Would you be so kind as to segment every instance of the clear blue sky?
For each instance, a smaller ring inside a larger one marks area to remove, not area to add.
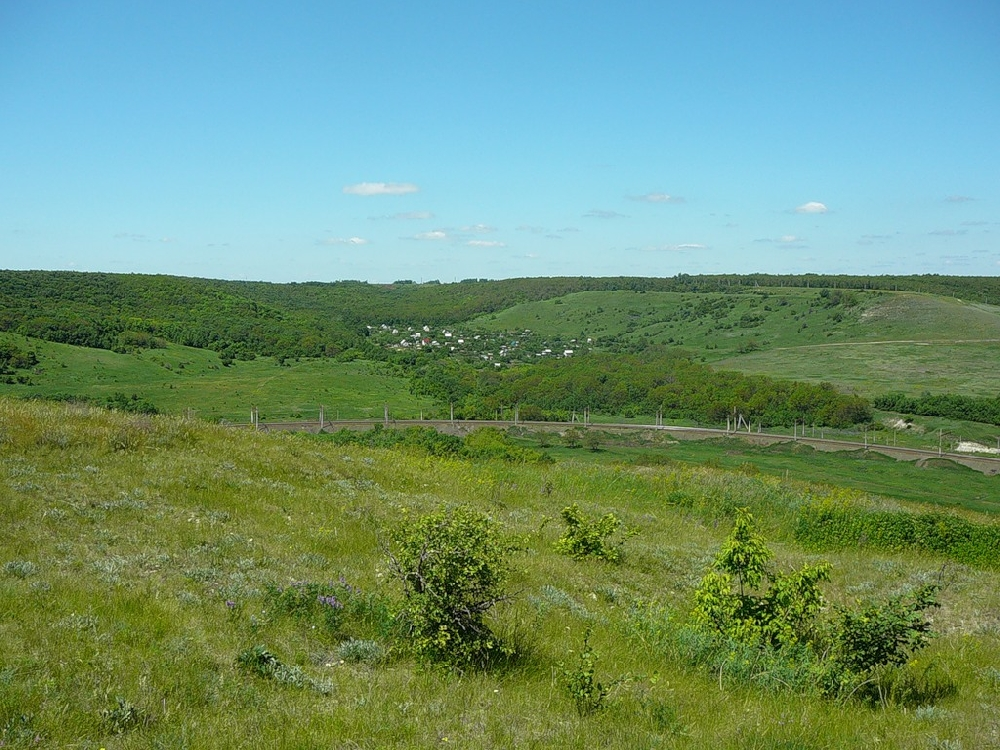
[[[276,281],[501,278],[521,276],[763,272],[1000,274],[1000,4],[993,0],[879,0],[828,2],[491,2],[193,2],[0,0],[0,268],[130,272]]]

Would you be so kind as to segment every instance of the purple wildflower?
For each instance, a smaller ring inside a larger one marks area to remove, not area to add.
[[[335,596],[331,595],[327,596],[319,595],[317,601],[334,609],[342,609],[343,605]]]

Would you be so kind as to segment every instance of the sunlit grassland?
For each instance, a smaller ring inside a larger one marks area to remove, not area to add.
[[[722,368],[810,382],[831,382],[848,391],[867,397],[896,391],[916,396],[924,392],[948,393],[991,398],[996,397],[1000,388],[996,375],[997,365],[1000,360],[1000,341],[957,343],[846,343],[834,345],[817,345],[759,351],[721,360],[714,364]]]
[[[933,663],[958,683],[958,694],[931,708],[863,707],[783,690],[763,677],[754,685],[688,667],[669,643],[670,624],[686,617],[694,587],[729,527],[729,513],[740,504],[751,507],[786,570],[807,560],[830,559],[835,569],[826,593],[833,603],[890,593],[940,571],[942,558],[881,554],[862,549],[816,554],[792,544],[791,521],[804,498],[835,491],[864,503],[885,501],[773,477],[691,466],[633,467],[564,462],[545,467],[435,459],[414,453],[336,446],[317,437],[229,431],[193,420],[131,417],[101,411],[0,400],[0,729],[12,745],[92,748],[457,747],[603,747],[830,748],[988,747],[1000,733],[1000,590],[998,573],[951,564],[936,627],[942,635],[917,657],[917,667]],[[405,517],[461,501],[489,513],[523,544],[514,561],[513,601],[502,608],[493,624],[524,655],[505,670],[465,674],[417,667],[392,639],[355,622],[332,633],[271,610],[266,592],[271,585],[344,579],[361,590],[390,600],[397,595],[381,545],[387,530]],[[639,530],[620,565],[576,561],[553,552],[559,510],[573,501],[591,513],[613,512]],[[580,718],[561,686],[561,663],[573,664],[587,627],[592,628],[600,679],[629,678],[613,691],[607,710]],[[256,677],[236,667],[236,655],[253,645],[263,645],[325,689],[299,688]],[[390,651],[386,661],[353,663],[340,657],[343,640],[351,636],[380,640]],[[106,718],[122,698],[141,718],[117,735]]]
[[[139,395],[164,412],[175,414],[191,413],[200,418],[210,420],[249,421],[251,407],[258,406],[261,420],[318,419],[321,405],[327,418],[362,419],[382,417],[386,403],[394,417],[417,418],[431,401],[411,395],[405,378],[389,373],[383,365],[367,362],[336,362],[326,359],[297,361],[290,359],[280,366],[272,357],[238,362],[224,368],[215,352],[176,345],[126,354],[14,337],[21,346],[36,351],[41,363],[30,376],[31,385],[0,383],[0,395],[46,395],[65,394],[104,398],[118,392]]]
[[[790,480],[852,488],[860,491],[933,506],[964,508],[992,514],[1000,513],[1000,476],[984,474],[945,459],[933,459],[929,466],[895,459],[859,446],[856,450],[827,452],[791,442],[764,446],[754,445],[737,437],[708,440],[676,440],[649,432],[645,438],[608,432],[596,426],[591,428],[599,435],[597,450],[565,447],[560,440],[547,436],[548,451],[558,459],[605,464],[650,465],[692,464],[746,472],[758,472]],[[526,445],[538,446],[538,434],[528,434],[522,439]]]
[[[693,356],[720,367],[788,379],[831,382],[840,387],[866,395],[896,390],[916,394],[925,390],[995,397],[994,366],[1000,346],[1000,307],[923,294],[853,291],[856,304],[827,306],[818,289],[745,289],[733,293],[581,292],[546,301],[525,303],[471,322],[487,330],[525,330],[565,337],[593,338],[597,346],[606,337],[679,346]]]

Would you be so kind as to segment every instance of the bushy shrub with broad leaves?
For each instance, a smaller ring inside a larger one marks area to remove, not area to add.
[[[398,617],[416,654],[425,660],[461,666],[485,667],[494,659],[510,652],[487,624],[486,616],[494,606],[508,598],[505,589],[509,573],[508,558],[515,548],[494,520],[466,506],[442,509],[413,521],[405,522],[394,530],[388,555],[391,572],[402,585],[404,599]]]

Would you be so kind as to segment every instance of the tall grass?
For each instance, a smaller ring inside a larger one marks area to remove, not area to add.
[[[922,709],[825,702],[806,686],[762,688],[759,681],[699,668],[678,651],[676,633],[686,620],[693,588],[728,528],[731,509],[748,504],[763,523],[783,569],[817,555],[798,546],[794,536],[796,513],[824,489],[706,468],[631,468],[572,464],[529,466],[435,458],[420,453],[341,446],[302,436],[242,433],[176,418],[133,418],[103,411],[0,400],[0,739],[6,747],[150,748],[397,747],[676,747],[761,748],[990,746],[1000,728],[996,707],[1000,694],[1000,581],[992,570],[952,564],[935,628],[942,634],[919,658],[950,675],[958,694]],[[461,501],[493,516],[524,543],[514,560],[513,601],[499,608],[494,626],[522,655],[505,668],[485,673],[420,667],[391,629],[391,613],[400,593],[389,578],[381,542],[400,517]],[[935,574],[946,558],[931,552],[847,549],[822,553],[834,566],[828,597],[837,603],[878,596]],[[641,532],[626,543],[620,564],[573,560],[554,551],[559,510],[575,501],[591,516],[611,511]],[[564,688],[560,664],[571,665],[589,627],[598,679],[617,683],[604,709],[582,718]],[[331,620],[321,602],[294,605],[304,583],[344,604]],[[240,654],[271,653],[283,672],[253,671]]]

